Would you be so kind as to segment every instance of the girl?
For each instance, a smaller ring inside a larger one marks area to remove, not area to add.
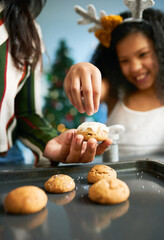
[[[108,116],[107,125],[120,124],[125,126],[125,133],[120,137],[119,144],[120,156],[133,155],[142,155],[155,153],[164,151],[164,126],[163,122],[164,116],[164,30],[164,13],[155,9],[148,9],[143,12],[143,19],[140,21],[124,21],[131,16],[129,12],[125,12],[120,15],[125,20],[116,27],[108,38],[108,47],[103,45],[103,39],[100,34],[101,45],[99,44],[92,58],[92,62],[100,71],[102,75],[102,88],[100,92],[100,81],[92,75],[98,71],[93,65],[85,63],[76,65],[70,69],[70,73],[74,72],[74,81],[72,80],[70,85],[69,74],[65,81],[65,89],[72,103],[82,112],[86,110],[89,114],[97,111],[97,103],[101,94],[101,100],[106,102],[108,106]],[[80,98],[81,93],[78,89],[74,95],[75,89],[75,84],[78,80],[82,86],[85,103],[85,109]],[[82,77],[78,72],[83,72]],[[93,94],[95,90],[96,95]]]
[[[23,1],[19,0],[0,0],[0,81],[1,81],[0,96],[0,162],[7,162],[8,160],[5,156],[18,138],[27,146],[32,149],[36,157],[35,165],[43,156],[55,162],[62,162],[66,163],[77,162],[91,162],[94,158],[95,154],[101,154],[111,143],[109,139],[97,147],[97,142],[93,139],[86,144],[83,141],[83,137],[80,135],[76,136],[76,131],[72,129],[58,136],[57,136],[56,132],[44,118],[41,113],[39,92],[39,88],[42,65],[41,55],[44,50],[44,47],[42,41],[40,28],[34,19],[38,16],[47,0],[27,0]]]

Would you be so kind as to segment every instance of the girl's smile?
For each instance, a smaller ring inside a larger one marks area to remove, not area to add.
[[[132,33],[123,39],[119,41],[119,42],[116,47],[118,58],[123,75],[125,76],[127,80],[133,84],[140,90],[145,90],[149,88],[154,87],[155,80],[157,75],[158,67],[157,59],[154,50],[152,42],[145,36],[143,34],[139,33]]]

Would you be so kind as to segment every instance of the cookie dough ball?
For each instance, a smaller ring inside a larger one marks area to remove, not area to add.
[[[115,170],[112,168],[106,165],[95,165],[95,166],[91,168],[89,172],[88,171],[87,179],[89,183],[94,183],[102,179],[109,179],[109,180],[117,178],[117,174]]]
[[[41,210],[46,206],[48,198],[47,197],[46,193],[41,189],[35,186],[23,186],[15,189],[10,192],[9,192],[5,198],[4,203],[5,210],[9,213],[16,214],[29,214],[37,212]]]
[[[106,179],[102,179],[92,185],[89,189],[89,198],[94,202],[96,202],[102,204],[117,204],[123,202],[127,200],[130,194],[130,192],[129,188],[126,183],[118,179],[114,179],[110,180]]]
[[[98,141],[103,141],[107,139],[108,137],[109,130],[107,126],[104,124],[97,122],[85,122],[81,124],[77,129],[77,134],[80,134],[84,136],[84,140],[86,141],[91,138],[95,138]]]
[[[69,176],[64,174],[56,174],[58,175],[54,175],[46,181],[44,186],[46,191],[52,193],[63,193],[72,191],[75,187],[75,183],[73,179]]]

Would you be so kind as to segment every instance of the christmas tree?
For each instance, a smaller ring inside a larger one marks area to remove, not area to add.
[[[79,113],[76,108],[73,107],[65,93],[64,88],[63,86],[65,77],[69,69],[74,62],[69,56],[70,50],[67,45],[65,40],[61,40],[55,56],[55,60],[53,64],[49,73],[47,73],[47,80],[49,84],[48,94],[45,98],[45,104],[43,110],[44,115],[54,128],[57,129],[58,133],[64,132],[64,131],[68,129],[77,128],[81,123],[85,121],[85,116],[87,115]]]

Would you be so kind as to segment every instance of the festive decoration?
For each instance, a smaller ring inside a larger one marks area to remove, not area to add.
[[[82,19],[77,22],[80,24],[87,24],[94,23],[94,26],[88,29],[89,32],[94,32],[96,37],[98,38],[102,45],[103,45],[108,48],[110,46],[111,34],[115,27],[120,24],[122,23],[123,19],[121,16],[117,15],[111,15],[107,16],[105,12],[106,11],[100,11],[100,18],[97,17],[97,13],[95,8],[94,5],[90,4],[88,7],[87,11],[86,11],[82,8],[79,6],[75,6],[74,9],[81,17],[82,15]]]
[[[77,128],[81,123],[85,121],[85,119],[86,115],[84,114],[79,113],[76,108],[73,107],[65,93],[63,86],[64,80],[67,73],[70,67],[74,62],[73,61],[69,56],[69,49],[65,41],[61,40],[59,43],[59,45],[58,49],[56,53],[56,57],[54,62],[52,65],[51,70],[47,75],[47,80],[49,85],[49,89],[48,94],[45,98],[45,105],[43,109],[44,114],[47,119],[55,129],[57,129],[58,133],[62,133],[68,129]]]
[[[81,7],[77,5],[74,8],[74,9],[78,15],[79,14],[82,18],[82,19],[78,21],[78,24],[89,24],[93,23],[95,25],[87,30],[90,32],[94,32],[96,37],[98,38],[102,45],[103,45],[108,48],[109,46],[110,48],[111,35],[112,31],[120,24],[123,22],[128,21],[142,21],[142,15],[144,10],[154,5],[154,1],[152,0],[124,0],[125,5],[129,8],[132,14],[132,17],[124,20],[121,16],[117,15],[111,15],[107,16],[105,12],[106,11],[100,10],[100,15],[99,19],[97,16],[97,12],[93,4],[88,5],[87,10],[86,10]]]
[[[130,18],[130,20],[134,21],[135,19],[135,21],[138,20],[136,21],[142,20],[143,11],[148,8],[152,7],[155,3],[153,0],[138,0],[132,1],[128,0],[124,0],[124,4],[129,8],[132,14],[132,18]],[[129,22],[129,18],[128,20]]]
[[[102,45],[103,45],[108,48],[110,46],[111,36],[112,31],[120,24],[122,23],[123,19],[121,16],[117,15],[108,15],[110,16],[105,16],[101,18],[101,23],[103,27],[102,29],[98,29],[95,33],[95,36],[98,38]]]

